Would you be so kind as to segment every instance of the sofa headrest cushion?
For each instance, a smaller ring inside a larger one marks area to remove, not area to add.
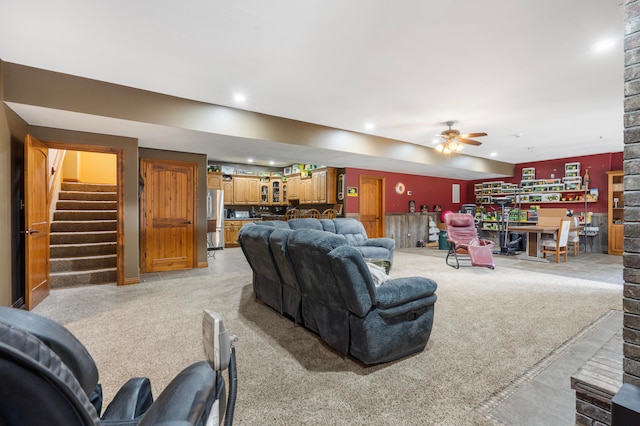
[[[288,221],[289,227],[292,229],[311,229],[318,230],[322,231],[323,229],[321,222],[317,219],[313,218],[299,218],[293,219]]]
[[[300,229],[293,231],[288,240],[288,246],[290,250],[292,247],[303,248],[307,247],[329,252],[337,247],[347,245],[347,242],[344,236],[324,231],[320,231],[312,229]]]

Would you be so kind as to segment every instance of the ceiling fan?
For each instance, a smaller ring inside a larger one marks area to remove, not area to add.
[[[482,143],[471,138],[486,136],[488,134],[483,132],[477,133],[470,133],[461,135],[459,131],[451,128],[456,121],[448,121],[445,123],[450,129],[441,132],[440,136],[445,140],[437,145],[435,149],[443,153],[448,154],[458,152],[462,150],[464,146],[463,144],[478,146],[482,144]]]

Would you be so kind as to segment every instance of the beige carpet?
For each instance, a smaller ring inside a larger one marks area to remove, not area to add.
[[[250,272],[153,282],[118,288],[112,285],[55,290],[35,311],[62,322],[88,347],[99,367],[106,397],[110,399],[121,384],[129,377],[143,375],[151,377],[156,396],[173,376],[190,363],[203,359],[201,343],[201,312],[203,308],[212,308],[222,313],[228,329],[240,339],[237,346],[239,385],[235,424],[246,425],[348,424],[353,425],[459,425],[492,424],[477,412],[476,407],[529,369],[548,354],[611,309],[621,309],[622,287],[596,282],[521,271],[504,267],[492,271],[485,268],[465,268],[458,270],[446,266],[441,258],[402,252],[396,254],[391,276],[421,275],[437,280],[438,286],[433,333],[425,351],[397,362],[367,367],[328,348],[313,334],[253,300]]]

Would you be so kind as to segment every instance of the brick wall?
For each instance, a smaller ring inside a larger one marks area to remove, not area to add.
[[[624,172],[624,202],[625,211],[624,218],[624,251],[623,259],[624,265],[624,327],[623,332],[624,374],[623,381],[640,387],[640,0],[626,0],[624,8],[624,48],[625,52],[624,91]]]

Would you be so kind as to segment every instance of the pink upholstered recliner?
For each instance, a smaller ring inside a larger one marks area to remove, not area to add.
[[[473,215],[463,213],[449,213],[445,215],[445,221],[447,237],[449,244],[449,249],[446,259],[447,264],[457,269],[461,266],[459,256],[469,256],[472,266],[479,266],[494,269],[495,267],[492,251],[494,244],[492,241],[479,238],[477,232]],[[450,264],[448,260],[452,254],[455,260],[455,264]]]

